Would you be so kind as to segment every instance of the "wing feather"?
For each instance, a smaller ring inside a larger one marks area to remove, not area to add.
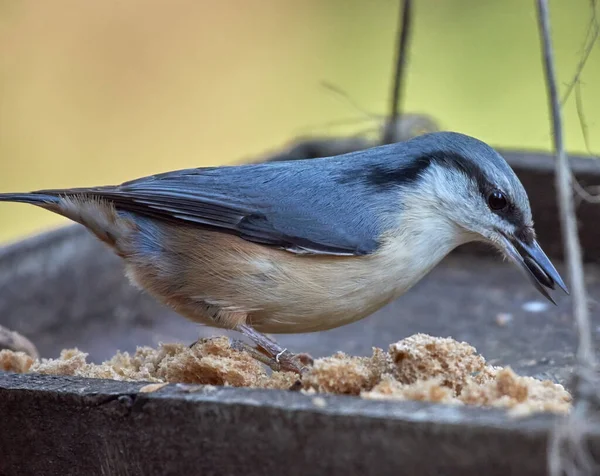
[[[283,162],[224,167],[190,169],[146,177],[115,186],[61,190],[46,190],[39,193],[69,196],[82,195],[108,200],[120,211],[150,217],[154,219],[210,228],[237,235],[246,240],[268,246],[282,248],[295,253],[338,255],[365,255],[377,249],[380,229],[369,203],[360,197],[360,190],[348,189],[351,185],[335,182],[335,164],[328,164],[326,159],[315,159],[310,161]]]

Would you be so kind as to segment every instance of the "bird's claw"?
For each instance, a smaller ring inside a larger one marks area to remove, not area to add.
[[[254,347],[242,341],[235,339],[231,339],[231,347],[236,350],[240,351],[244,351],[251,355],[253,358],[266,365],[274,371],[288,371],[296,373],[301,376],[308,371],[308,366],[312,365],[313,361],[312,357],[307,354],[293,354],[286,349],[281,350],[277,354],[273,355],[261,346]]]
[[[278,364],[280,362],[280,358],[287,350],[287,348],[284,349],[275,355],[275,360]]]

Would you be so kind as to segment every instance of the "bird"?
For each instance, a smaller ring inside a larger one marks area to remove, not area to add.
[[[568,288],[537,241],[528,195],[518,177],[499,152],[481,140],[458,132],[442,131],[420,135],[404,141],[330,157],[183,169],[147,176],[113,186],[41,190],[30,193],[0,193],[0,201],[30,203],[80,223],[124,260],[127,276],[133,284],[189,320],[216,328],[235,330],[252,342],[253,355],[277,370],[293,371],[301,375],[308,369],[301,356],[281,347],[270,334],[308,333],[328,330],[361,320],[410,290],[455,248],[469,242],[483,242],[493,246],[520,269],[542,295],[554,303],[550,292],[558,287],[568,295]]]

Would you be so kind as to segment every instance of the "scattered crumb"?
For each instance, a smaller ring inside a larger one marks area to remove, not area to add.
[[[506,313],[498,313],[495,320],[497,326],[501,327],[505,327],[511,323],[513,319],[513,318],[512,314]]]
[[[169,384],[165,383],[156,383],[154,384],[149,384],[145,385],[139,389],[139,392],[144,393],[151,393],[159,390],[165,386]]]
[[[43,359],[34,363],[30,369],[31,372],[52,375],[71,375],[95,378],[100,378],[117,379],[115,374],[112,368],[108,366],[94,366],[86,363],[86,359],[88,354],[80,351],[76,348],[72,349],[66,349],[62,350],[59,359]]]
[[[310,388],[322,393],[331,393],[355,395],[359,395],[362,391],[371,389],[381,380],[381,376],[392,369],[389,355],[379,349],[373,349],[373,357],[351,357],[339,352],[330,357],[315,360],[310,372],[303,377],[303,385],[306,390]]]
[[[23,373],[28,372],[34,362],[33,358],[24,352],[17,351],[17,352],[5,349],[0,351],[0,370],[8,372]]]
[[[516,375],[509,366],[498,371],[494,379],[481,386],[471,382],[461,393],[460,398],[464,403],[497,407],[504,407],[509,408],[514,416],[521,416],[536,412],[542,412],[565,413],[569,411],[572,398],[562,385],[556,384],[548,380],[541,381],[531,377],[527,377]]]
[[[394,344],[390,345],[389,352],[395,366],[394,374],[399,383],[410,384],[420,381],[436,378],[440,380],[443,386],[451,388],[455,393],[459,394],[466,382],[472,379],[482,383],[494,377],[495,368],[486,365],[485,359],[477,353],[475,347],[463,342],[458,342],[450,338],[438,338],[423,334],[416,334]]]
[[[212,385],[202,385],[188,384],[178,383],[177,382],[176,387],[180,390],[187,393],[193,393],[201,391],[213,391],[218,387],[216,387]]]
[[[390,376],[387,376],[376,386],[370,391],[362,394],[362,398],[373,399],[383,399],[412,400],[425,401],[441,403],[459,403],[450,387],[444,386],[440,378],[432,378],[410,384],[405,384],[401,383]]]
[[[312,399],[312,403],[316,406],[320,408],[323,408],[327,406],[327,401],[322,397],[317,396]]]
[[[183,389],[213,389],[217,386],[234,386],[273,389],[296,390],[311,396],[314,405],[321,408],[328,404],[320,395],[325,393],[355,395],[368,399],[387,400],[415,400],[457,405],[475,405],[510,409],[510,416],[522,416],[537,412],[567,413],[570,409],[572,397],[560,384],[517,375],[509,367],[503,368],[489,365],[473,346],[447,338],[432,337],[424,334],[416,334],[389,346],[388,352],[374,347],[372,357],[355,357],[339,352],[329,357],[317,359],[300,381],[298,376],[290,372],[271,372],[245,351],[232,348],[229,339],[222,337],[201,340],[192,347],[181,344],[161,344],[157,348],[141,347],[132,355],[120,352],[102,364],[87,363],[87,354],[76,349],[63,350],[59,358],[35,360],[24,353],[7,350],[0,351],[0,370],[25,373],[30,372],[54,375],[71,375],[85,377],[150,382],[139,390],[152,393],[168,383],[176,383]]]
[[[522,416],[537,412],[567,413],[570,409],[572,397],[560,384],[517,375],[509,368],[492,367],[486,363],[482,356],[478,355],[475,348],[466,343],[447,338],[437,338],[422,334],[417,334],[390,346],[390,353],[396,366],[394,376],[388,376],[370,391],[362,394],[363,398],[378,399],[417,400],[453,404],[462,404],[509,408],[512,416]]]
[[[247,353],[232,349],[228,337],[216,337],[202,340],[192,347],[181,344],[162,344],[156,349],[149,347],[139,347],[133,355],[119,352],[111,359],[99,365],[86,362],[87,354],[75,349],[62,350],[59,359],[43,359],[34,363],[30,368],[31,372],[53,375],[71,375],[90,378],[103,378],[117,380],[219,385],[249,387],[284,388],[292,385],[296,378],[294,374],[287,372],[275,372],[269,376],[262,365]]]

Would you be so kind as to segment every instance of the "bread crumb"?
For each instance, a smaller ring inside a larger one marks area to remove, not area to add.
[[[505,327],[509,325],[512,322],[513,318],[512,314],[508,313],[500,313],[496,315],[495,321],[497,326],[501,327]]]
[[[126,352],[119,352],[109,360],[99,364],[87,363],[87,354],[76,349],[67,349],[62,351],[58,359],[44,359],[35,362],[26,369],[22,367],[14,371],[23,372],[27,371],[50,375],[69,375],[90,378],[101,378],[118,380],[214,385],[221,386],[226,385],[235,386],[286,389],[296,381],[297,376],[290,372],[273,372],[270,376],[261,364],[246,352],[233,349],[225,336],[201,340],[191,348],[183,344],[160,344],[156,350],[150,347],[139,347],[132,356]],[[10,351],[3,351],[12,357],[17,354]]]
[[[485,381],[493,375],[493,370],[487,366],[484,358],[477,353],[474,347],[464,342],[458,342],[450,338],[433,337],[423,334],[416,334],[394,344],[390,345],[389,352],[395,367],[394,376],[400,382],[406,384],[412,384],[418,381],[433,379],[439,379],[442,385],[450,388],[458,394],[469,378],[475,375],[479,375],[478,379]]]
[[[452,339],[416,334],[389,346],[388,352],[375,347],[371,357],[349,356],[340,352],[328,357],[315,359],[314,364],[299,382],[296,374],[289,372],[270,372],[247,352],[232,347],[228,338],[218,337],[202,340],[191,347],[181,344],[160,344],[157,348],[139,347],[133,355],[120,351],[111,359],[101,364],[87,363],[87,354],[76,349],[63,350],[58,359],[33,359],[26,354],[7,350],[0,351],[0,370],[16,372],[32,372],[53,375],[69,375],[92,378],[150,382],[139,391],[149,392],[157,390],[168,383],[176,383],[186,388],[213,389],[219,386],[232,386],[290,390],[294,388],[311,397],[314,406],[323,407],[328,403],[318,394],[335,394],[354,395],[373,400],[414,400],[456,405],[473,405],[509,409],[509,416],[518,417],[537,412],[567,413],[571,407],[572,396],[561,385],[515,374],[510,367],[493,367],[469,344]]]
[[[312,402],[316,407],[321,408],[325,408],[327,405],[327,401],[322,397],[317,396],[312,399]]]
[[[374,348],[372,357],[351,357],[339,352],[330,357],[315,360],[312,368],[303,378],[303,385],[305,389],[312,389],[322,393],[332,393],[354,395],[359,395],[362,391],[371,389],[379,382],[384,374],[391,370],[391,359],[380,349]]]
[[[441,378],[433,378],[408,384],[404,384],[396,380],[390,375],[385,378],[376,386],[371,391],[363,393],[361,396],[368,399],[384,399],[407,400],[426,401],[440,403],[453,404],[460,403],[451,389],[443,385]]]
[[[66,349],[62,350],[58,359],[41,359],[41,361],[37,361],[30,367],[31,372],[49,375],[69,375],[84,376],[86,365],[87,367],[86,359],[88,354],[80,351],[75,348],[73,349]]]
[[[482,385],[472,381],[459,396],[463,403],[487,406],[510,408],[513,416],[522,416],[537,412],[567,413],[570,409],[572,397],[563,386],[547,380],[542,381],[529,377],[520,376],[514,373],[509,366],[498,371],[495,378]]]
[[[152,393],[159,390],[165,386],[169,384],[165,383],[156,383],[154,384],[149,384],[145,385],[139,389],[139,392],[144,393]]]
[[[523,416],[538,412],[566,413],[570,410],[572,397],[563,386],[549,381],[541,381],[531,377],[525,377],[515,374],[510,367],[503,368],[488,366],[482,356],[477,355],[473,347],[465,343],[460,343],[450,339],[436,338],[419,334],[406,339],[390,346],[390,353],[396,365],[396,370],[393,376],[386,377],[369,392],[364,392],[361,397],[372,399],[416,400],[452,404],[462,404],[510,409],[511,416]]]
[[[0,370],[7,372],[24,373],[28,372],[35,360],[25,352],[8,350],[9,349],[5,349],[0,351]]]

